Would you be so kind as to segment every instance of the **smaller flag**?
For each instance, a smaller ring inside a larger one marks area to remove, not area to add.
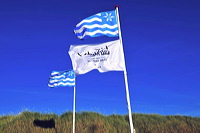
[[[75,86],[75,74],[73,70],[69,71],[54,71],[52,72],[50,77],[49,80],[48,86],[51,87],[67,86]]]
[[[116,15],[115,11],[108,11],[106,12],[101,12],[99,13],[84,19],[79,23],[77,24],[75,30],[74,28],[74,33],[76,34],[79,39],[87,39],[89,37],[96,37],[104,35],[106,35],[110,37],[114,37],[118,36],[118,26],[117,22]]]

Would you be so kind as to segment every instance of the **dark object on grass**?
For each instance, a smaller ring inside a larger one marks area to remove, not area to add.
[[[37,126],[43,128],[55,128],[55,120],[54,119],[46,120],[39,120],[37,119],[33,121],[34,126]]]

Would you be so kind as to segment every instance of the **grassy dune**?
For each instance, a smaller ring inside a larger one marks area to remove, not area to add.
[[[41,114],[37,112],[27,112],[22,112],[22,113],[18,115],[12,115],[0,116],[0,133],[72,133],[72,112],[67,112],[59,116],[55,114]],[[136,130],[136,133],[200,133],[200,118],[196,117],[180,116],[165,116],[153,114],[133,114],[133,118],[134,126]],[[76,114],[76,133],[130,133],[128,115],[111,115],[107,116],[93,112],[82,112]],[[35,119],[44,120],[48,120],[52,118],[55,120],[55,128],[43,128],[34,126],[33,122]]]

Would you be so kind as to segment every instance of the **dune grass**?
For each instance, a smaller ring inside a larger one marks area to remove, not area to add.
[[[72,112],[67,112],[61,115],[51,114],[43,114],[36,112],[25,111],[17,115],[12,115],[0,116],[0,133],[72,133]],[[140,114],[134,113],[133,118],[134,128],[136,129],[136,133],[200,133],[200,118],[196,117],[180,116],[165,116],[154,114]],[[79,133],[130,133],[129,122],[128,115],[115,115],[117,114],[109,115],[103,115],[98,113],[92,112],[81,112],[76,114],[76,132]],[[36,119],[43,120],[55,119],[55,125],[56,129],[52,128],[44,128],[38,127],[33,125],[33,121]]]

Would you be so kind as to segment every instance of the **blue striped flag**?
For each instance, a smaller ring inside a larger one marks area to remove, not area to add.
[[[75,86],[75,74],[73,70],[69,71],[53,71],[51,74],[48,85],[50,87],[66,86]]]
[[[115,11],[108,11],[106,12],[102,12],[89,17],[83,20],[79,23],[77,24],[75,30],[74,28],[74,33],[76,34],[79,39],[87,39],[89,37],[96,37],[104,35],[106,35],[110,37],[114,37],[118,36],[118,26],[117,22],[116,15]]]

